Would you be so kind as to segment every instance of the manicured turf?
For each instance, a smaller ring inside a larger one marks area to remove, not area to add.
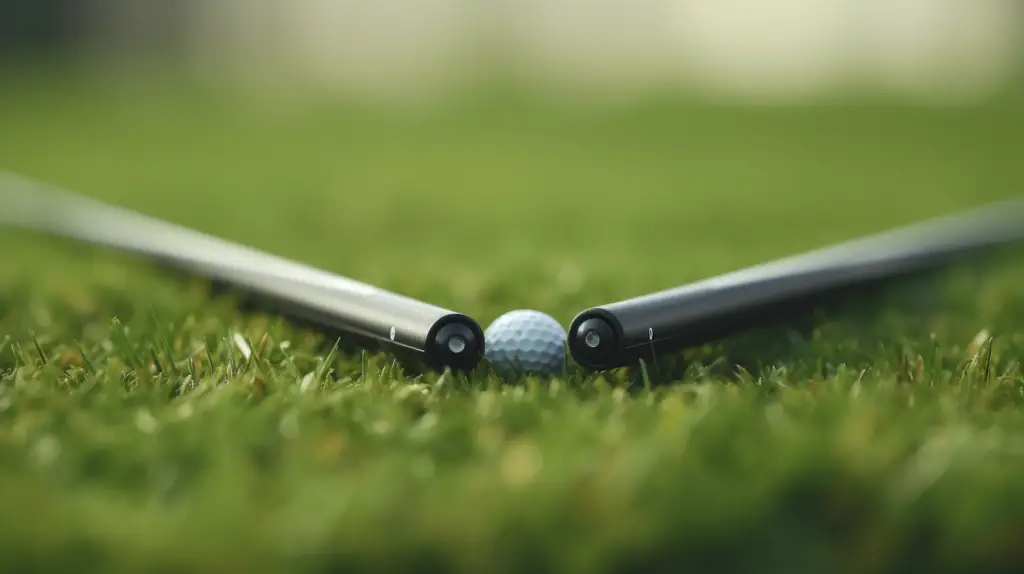
[[[1024,259],[1018,252],[978,269],[964,269],[847,305],[803,331],[781,326],[651,365],[647,378],[630,371],[504,385],[484,372],[468,377],[405,374],[388,356],[329,353],[332,343],[267,314],[239,312],[229,298],[211,298],[204,285],[113,254],[4,230],[0,234],[0,565],[4,572],[105,571],[267,572],[368,570],[496,572],[561,571],[681,571],[682,566],[788,572],[994,570],[1024,560],[1024,375]],[[763,109],[656,103],[606,116],[558,113],[538,104],[495,97],[426,117],[394,116],[325,104],[278,116],[168,85],[104,89],[49,79],[0,90],[0,166],[471,314],[485,325],[506,310],[530,306],[568,323],[576,311],[1013,194],[1024,180],[1024,108],[1011,99],[969,109],[927,109],[880,104]]]

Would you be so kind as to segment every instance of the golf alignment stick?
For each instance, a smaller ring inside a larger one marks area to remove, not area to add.
[[[568,345],[574,360],[585,369],[599,371],[628,366],[663,353],[706,344],[773,321],[814,305],[825,297],[944,265],[959,257],[1024,239],[1024,196],[952,215],[749,268],[675,288],[586,310],[576,316],[569,328]]]
[[[478,365],[484,354],[484,333],[478,324],[467,316],[320,270],[92,199],[76,193],[0,170],[0,224],[77,240],[147,257],[163,264],[240,291],[279,309],[286,316],[316,329],[390,351],[399,356],[413,358],[436,370],[471,371]]]

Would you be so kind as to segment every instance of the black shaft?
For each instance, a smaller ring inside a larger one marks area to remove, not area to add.
[[[0,171],[0,224],[54,235],[112,248],[153,259],[172,267],[242,290],[279,307],[290,316],[323,330],[371,342],[404,355],[411,353],[430,367],[437,369],[473,370],[484,355],[484,336],[480,326],[467,316],[293,261],[288,260],[35,181],[12,173]]]
[[[590,309],[577,315],[569,329],[569,347],[575,361],[586,369],[604,370],[626,366],[658,352],[672,351],[708,343],[766,323],[820,301],[823,296],[888,280],[948,263],[960,256],[1024,239],[1024,196],[823,249],[763,264],[680,287]]]

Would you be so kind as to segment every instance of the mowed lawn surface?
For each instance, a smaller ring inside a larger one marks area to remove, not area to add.
[[[778,329],[696,351],[647,370],[503,383],[481,371],[470,377],[407,374],[387,356],[330,353],[331,342],[268,314],[238,311],[230,298],[210,298],[207,288],[127,257],[0,229],[0,565],[4,571],[253,572],[372,570],[495,572],[558,571],[677,571],[684,566],[787,571],[995,570],[1024,559],[1024,255],[1010,253],[993,265],[950,273],[826,316],[811,330]],[[98,87],[65,80],[32,80],[0,90],[0,166],[470,314],[484,325],[511,308],[539,308],[566,324],[583,309],[1015,194],[1024,180],[1024,107],[1010,99],[974,108],[928,109],[881,103],[764,109],[656,103],[604,115],[559,112],[520,100],[488,98],[427,116],[387,114],[322,103],[283,113],[166,84]]]

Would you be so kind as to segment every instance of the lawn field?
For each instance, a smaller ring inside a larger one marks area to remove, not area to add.
[[[563,380],[498,381],[484,370],[467,377],[406,372],[388,356],[331,352],[332,342],[266,313],[239,310],[230,297],[211,297],[207,286],[116,254],[0,229],[0,570],[6,572],[324,572],[328,571],[605,572],[743,570],[785,572],[1013,571],[1024,563],[1024,256],[1021,250],[857,301],[814,318],[665,358],[664,364],[597,375],[570,372]],[[284,114],[170,83],[97,85],[62,78],[24,79],[0,88],[0,166],[469,314],[484,325],[512,308],[539,308],[567,325],[577,311],[1016,194],[1024,181],[1024,103],[1011,97],[968,108],[922,108],[880,101],[766,109],[656,102],[604,114],[566,113],[523,98],[485,96],[430,114],[395,114],[321,102]]]

